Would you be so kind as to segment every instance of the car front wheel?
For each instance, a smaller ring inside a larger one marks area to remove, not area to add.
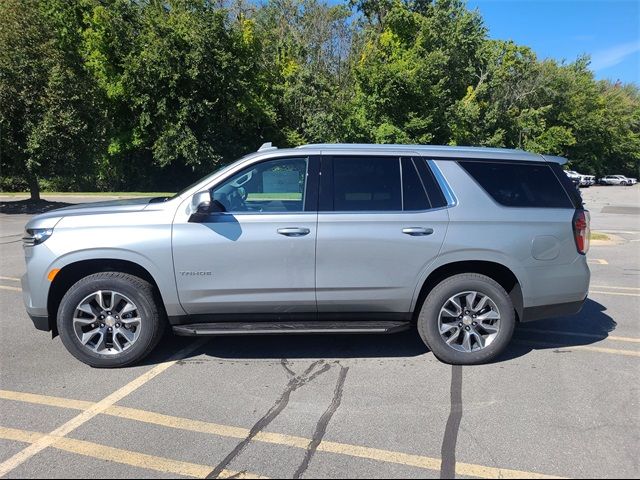
[[[141,278],[121,272],[100,272],[83,278],[74,284],[64,296],[58,309],[57,324],[62,342],[71,354],[81,361],[91,366],[104,368],[123,367],[137,362],[150,353],[162,336],[166,324],[153,286]]]
[[[446,363],[464,365],[482,364],[492,360],[505,350],[512,336],[515,325],[515,312],[511,299],[502,286],[492,279],[484,275],[473,273],[453,275],[439,283],[428,295],[421,309],[418,319],[418,330],[421,337],[437,358]]]

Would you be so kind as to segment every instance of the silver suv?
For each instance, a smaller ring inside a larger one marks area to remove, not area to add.
[[[58,333],[67,349],[80,360],[95,367],[119,367],[137,362],[154,348],[168,325],[179,335],[214,335],[344,333],[389,333],[414,327],[436,357],[452,364],[476,364],[493,360],[509,344],[516,322],[578,313],[587,295],[590,275],[585,255],[589,245],[589,213],[582,208],[581,196],[561,168],[564,159],[505,149],[388,145],[309,145],[293,149],[277,149],[267,144],[258,151],[214,173],[172,197],[94,203],[65,208],[34,217],[26,226],[25,249],[27,272],[22,281],[26,308],[37,329]]]

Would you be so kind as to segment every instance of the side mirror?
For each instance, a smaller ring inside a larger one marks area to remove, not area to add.
[[[211,209],[212,202],[211,195],[209,191],[203,191],[197,193],[193,196],[192,203],[192,210],[194,213],[205,214],[209,213]]]
[[[212,213],[217,213],[226,212],[226,209],[222,203],[217,200],[213,200],[209,191],[203,191],[195,194],[192,199],[191,208],[192,214],[188,221],[197,223],[203,221]]]

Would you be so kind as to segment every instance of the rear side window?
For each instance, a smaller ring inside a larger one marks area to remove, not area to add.
[[[549,165],[545,164],[528,164],[497,162],[467,161],[458,162],[480,185],[499,204],[510,207],[555,208],[575,208],[564,187]]]
[[[420,211],[430,209],[430,201],[422,181],[412,159],[408,158],[401,159],[402,169],[403,207],[404,211]]]
[[[575,208],[583,208],[583,200],[580,193],[579,188],[564,172],[560,164],[554,163],[550,163],[549,165],[569,196],[574,207]]]
[[[333,157],[333,175],[334,191],[333,205],[335,211],[402,211],[402,197],[400,167],[399,158],[387,157]]]
[[[439,208],[447,206],[448,203],[443,192],[437,182],[433,172],[427,164],[427,161],[421,158],[414,158],[414,163],[419,173],[428,195],[431,203],[431,208]]]

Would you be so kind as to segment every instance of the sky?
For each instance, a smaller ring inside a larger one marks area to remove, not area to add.
[[[609,79],[613,81],[633,82],[640,85],[640,0],[467,0],[468,9],[478,9],[483,17],[491,38],[514,41],[532,48],[540,58],[553,58],[559,60],[574,61],[580,54],[589,54],[592,60],[591,67],[597,79]]]

